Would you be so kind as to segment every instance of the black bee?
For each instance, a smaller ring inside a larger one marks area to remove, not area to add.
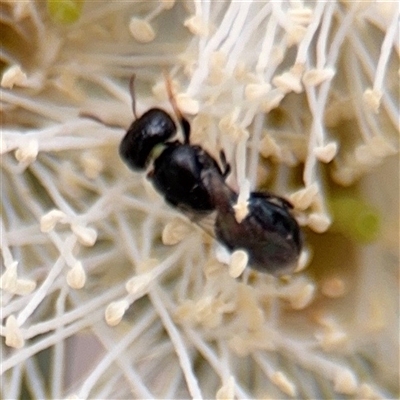
[[[169,204],[192,217],[195,222],[210,214],[215,216],[214,236],[231,251],[242,249],[248,253],[250,266],[262,272],[280,275],[293,271],[298,259],[302,246],[302,236],[299,226],[290,211],[292,207],[290,203],[284,199],[269,193],[251,192],[248,201],[248,215],[239,223],[236,219],[233,206],[237,203],[238,194],[226,184],[225,179],[231,170],[222,151],[220,155],[222,169],[215,159],[200,146],[190,144],[190,124],[183,116],[176,105],[169,80],[166,80],[169,98],[183,131],[184,141],[172,140],[177,131],[176,124],[168,113],[158,108],[152,108],[139,117],[136,113],[134,86],[134,76],[129,83],[132,100],[132,108],[135,118],[120,144],[119,151],[122,158],[131,169],[138,171],[144,171],[152,164],[147,176],[157,190]]]

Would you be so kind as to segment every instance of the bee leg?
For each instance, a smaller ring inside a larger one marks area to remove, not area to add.
[[[219,154],[220,159],[223,169],[222,171],[222,175],[224,179],[228,176],[231,171],[231,165],[227,162],[225,153],[222,149]]]
[[[166,88],[168,95],[169,100],[174,112],[177,117],[182,129],[184,138],[184,144],[189,144],[190,142],[190,124],[186,118],[184,117],[179,109],[177,104],[175,98],[172,88],[171,80],[169,74],[165,71],[164,70],[164,75],[166,84]]]
[[[189,144],[190,140],[190,124],[181,114],[181,117],[179,121],[183,131],[184,139],[184,144]]]
[[[99,123],[107,127],[112,128],[121,128],[124,127],[119,124],[112,124],[108,123],[102,119],[98,116],[89,112],[84,111],[80,111],[82,112],[79,112],[79,117],[84,118],[86,118]]]

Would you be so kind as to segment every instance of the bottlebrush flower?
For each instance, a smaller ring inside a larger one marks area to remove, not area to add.
[[[398,5],[393,2],[219,2],[161,0],[157,2],[1,2],[2,58],[1,100],[2,198],[1,231],[2,264],[2,398],[343,398],[393,398],[399,396],[398,333],[398,194],[399,74]],[[133,117],[127,80],[135,72],[137,111],[139,115],[154,105],[172,112],[166,93],[163,71],[170,73],[179,109],[191,120],[193,142],[201,145],[217,158],[223,148],[233,171],[227,181],[239,194],[237,217],[244,216],[248,192],[257,188],[287,197],[295,207],[296,217],[306,232],[307,242],[296,274],[280,279],[246,269],[246,254],[223,255],[217,243],[163,202],[143,174],[130,172],[119,159],[117,147]]]

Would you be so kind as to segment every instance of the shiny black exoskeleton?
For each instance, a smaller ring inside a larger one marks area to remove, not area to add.
[[[135,118],[122,141],[119,150],[121,156],[131,169],[143,172],[151,163],[151,168],[147,175],[155,187],[168,203],[182,211],[201,216],[215,212],[215,237],[231,251],[242,249],[248,252],[250,266],[260,271],[278,275],[294,271],[302,246],[302,236],[299,226],[290,211],[292,207],[289,202],[273,194],[251,192],[248,202],[248,215],[238,224],[233,207],[239,195],[226,184],[225,179],[231,170],[221,152],[222,169],[215,159],[200,146],[190,145],[190,123],[182,116],[175,102],[168,79],[167,86],[170,100],[182,128],[184,138],[183,143],[177,140],[170,141],[176,133],[176,125],[168,113],[158,108],[151,109],[138,118],[135,111],[134,77],[130,84],[132,107]]]
[[[219,166],[213,158],[203,149],[199,146],[193,146],[175,141],[174,142],[165,144],[165,148],[159,156],[154,160],[153,169],[148,175],[156,189],[163,194],[167,202],[174,206],[193,213],[199,212],[206,213],[213,211],[215,207],[210,197],[209,189],[206,185],[202,177],[202,171],[207,170],[223,178],[227,171],[222,172]]]
[[[295,266],[301,250],[302,242],[301,234],[298,224],[289,211],[292,206],[282,198],[259,192],[251,192],[248,202],[249,211],[247,216],[239,224],[236,219],[232,207],[224,209],[217,213],[217,218],[215,224],[215,231],[217,239],[226,245],[230,250],[245,249],[249,257],[249,265],[262,272],[267,272],[277,275],[281,275],[292,271]]]
[[[121,156],[131,169],[138,171],[145,170],[152,160],[153,162],[152,168],[147,176],[169,204],[191,212],[210,212],[215,210],[210,198],[209,189],[203,183],[201,176],[202,171],[206,170],[211,171],[215,174],[222,177],[229,173],[228,168],[223,172],[212,156],[199,146],[193,146],[189,144],[190,130],[190,123],[182,116],[177,108],[171,95],[171,101],[179,118],[184,137],[184,144],[177,140],[168,142],[176,133],[176,125],[168,113],[163,110],[156,108],[150,109],[139,118],[136,116],[134,86],[134,76],[130,83],[130,87],[132,99],[132,107],[135,119],[129,128],[120,145],[119,150]]]
[[[132,170],[144,170],[148,165],[150,161],[150,154],[155,146],[168,140],[176,134],[176,124],[169,115],[163,110],[157,108],[153,108],[143,114],[140,118],[136,118],[129,128],[119,147],[120,155]]]

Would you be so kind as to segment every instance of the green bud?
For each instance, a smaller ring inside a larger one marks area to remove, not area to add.
[[[77,21],[80,17],[84,1],[85,0],[47,0],[47,6],[48,12],[51,17],[55,22],[63,24],[71,24]]]
[[[330,199],[328,202],[331,211],[333,215],[333,223],[331,229],[340,233],[358,242],[370,242],[376,239],[380,229],[380,218],[379,213],[376,209],[359,198],[346,196],[338,196]]]

